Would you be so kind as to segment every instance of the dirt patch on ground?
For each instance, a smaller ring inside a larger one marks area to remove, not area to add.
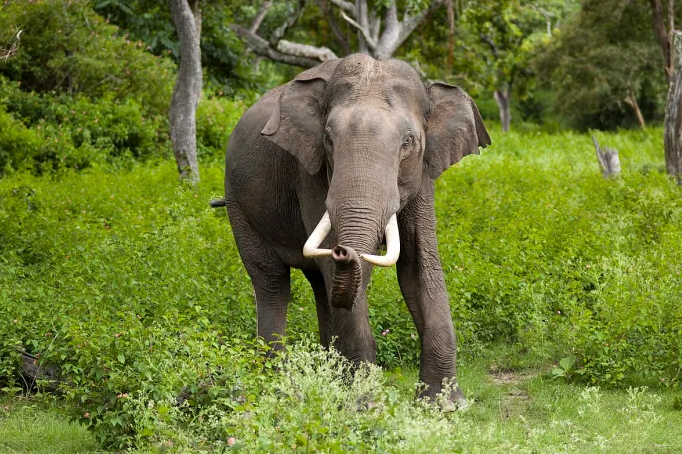
[[[510,371],[490,370],[489,377],[490,381],[497,385],[513,385],[522,383],[539,375],[540,372],[536,371]]]

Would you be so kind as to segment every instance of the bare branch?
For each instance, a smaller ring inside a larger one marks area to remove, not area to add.
[[[384,16],[385,26],[384,31],[377,45],[378,49],[375,53],[377,58],[388,58],[392,55],[415,29],[426,17],[431,12],[445,4],[445,0],[432,0],[430,7],[411,16],[406,10],[402,22],[398,22],[397,15],[397,11],[395,8],[395,1],[393,1]]]
[[[258,12],[256,15],[250,28],[251,33],[256,33],[258,29],[262,23],[268,11],[271,7],[273,3],[273,0],[264,0],[260,7]]]
[[[353,19],[346,15],[344,11],[341,11],[341,15],[347,22],[360,31],[368,47],[373,51],[376,47],[376,42],[372,38],[370,32],[355,21]]]
[[[18,48],[20,44],[20,37],[24,30],[17,28],[14,33],[7,45],[8,48],[0,47],[0,59],[6,60],[15,55],[16,55]]]
[[[275,61],[306,68],[312,68],[321,62],[310,58],[293,55],[289,55],[281,52],[273,48],[269,42],[254,33],[251,33],[249,29],[236,24],[230,24],[230,28],[241,38],[245,41],[245,44],[257,54]]]
[[[310,45],[292,42],[281,39],[277,45],[277,50],[282,53],[295,56],[315,59],[324,62],[333,59],[338,58],[334,52],[328,48],[324,46],[319,47]]]
[[[305,6],[305,0],[298,0],[298,9],[294,13],[289,15],[283,24],[274,31],[273,36],[269,39],[271,46],[276,46],[277,42],[281,39],[292,26],[296,24],[302,13]]]
[[[498,47],[496,45],[492,39],[490,35],[481,34],[481,40],[489,46],[493,55],[495,58],[499,58],[500,56]]]
[[[329,0],[331,3],[338,7],[342,10],[345,11],[355,18],[357,15],[356,8],[354,4],[346,1],[344,0]]]
[[[351,48],[347,40],[340,29],[335,16],[335,10],[329,7],[327,2],[323,0],[320,2],[323,9],[328,17],[329,22],[334,36],[339,44],[342,48],[345,55],[351,54]]]

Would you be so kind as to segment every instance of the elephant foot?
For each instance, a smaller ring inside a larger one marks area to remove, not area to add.
[[[467,409],[471,404],[466,398],[464,394],[455,381],[448,385],[445,381],[442,388],[438,391],[432,388],[427,387],[419,392],[417,397],[429,400],[440,408],[444,413]]]
[[[443,413],[466,410],[471,404],[470,401],[468,401],[459,387],[458,386],[455,390],[451,391],[449,397],[439,402],[439,404]]]

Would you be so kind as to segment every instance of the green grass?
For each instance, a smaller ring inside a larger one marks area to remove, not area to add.
[[[370,414],[358,432],[375,430],[373,441],[380,446],[384,437],[401,444],[387,447],[385,452],[546,453],[679,453],[682,449],[682,411],[679,392],[641,388],[619,389],[603,389],[559,381],[538,370],[490,372],[486,361],[478,361],[460,366],[460,383],[472,403],[466,410],[450,414],[426,411],[413,402],[417,370],[410,369],[384,373],[378,388],[367,386],[378,405],[378,410],[359,410]],[[33,400],[6,400],[0,416],[0,453],[84,453],[97,451],[97,444],[85,428],[68,422],[65,416]],[[163,452],[222,452],[228,439],[233,436],[236,442],[232,450],[243,452],[293,452],[290,448],[273,444],[266,449],[262,440],[277,431],[263,427],[265,410],[255,407],[250,410],[255,423],[262,424],[257,436],[234,422],[234,413],[222,412],[223,424],[217,424],[207,417],[207,429],[198,424],[190,424],[191,429],[166,425],[149,448],[131,451],[137,454]],[[330,428],[346,425],[353,427],[358,411],[342,404],[334,416],[315,412],[323,407],[310,385],[297,377],[293,382],[304,396],[298,405],[282,394],[261,396],[263,406],[276,403],[282,407],[268,409],[274,414],[278,410],[302,415],[298,427],[287,427],[287,417],[279,420],[280,432],[287,432],[294,445],[302,439],[319,448],[308,452],[337,452],[326,433],[314,433],[317,420],[338,419]],[[342,446],[349,451],[368,452],[351,442]],[[222,435],[206,436],[217,427],[222,428]],[[327,396],[336,407],[343,401]],[[301,440],[297,449],[306,452]]]
[[[17,391],[18,350],[24,349],[61,368],[65,381],[55,403],[60,412],[44,417],[70,417],[88,428],[100,447],[114,449],[163,447],[192,453],[222,449],[231,435],[243,442],[242,452],[287,452],[300,434],[314,436],[320,452],[363,452],[376,446],[390,452],[419,452],[418,443],[458,452],[526,451],[531,452],[601,452],[648,452],[675,452],[673,434],[679,432],[679,392],[682,362],[682,190],[663,173],[661,130],[599,134],[600,143],[619,148],[623,167],[621,178],[602,179],[588,134],[493,133],[493,146],[447,171],[437,184],[438,239],[458,338],[461,382],[475,402],[471,409],[445,418],[413,402],[415,373],[382,381],[374,375],[364,386],[387,410],[378,416],[356,411],[357,396],[318,360],[311,373],[281,390],[282,375],[260,356],[263,346],[254,341],[255,313],[252,288],[239,258],[224,211],[209,209],[207,201],[222,194],[222,168],[205,163],[198,187],[178,185],[174,163],[138,165],[114,172],[99,168],[37,176],[18,172],[0,180],[0,372],[0,389],[9,394]],[[377,359],[386,370],[412,370],[418,365],[419,343],[392,269],[376,269],[369,290],[370,321],[378,346]],[[313,294],[299,271],[295,271],[288,320],[288,341],[297,346],[317,330]],[[540,369],[546,373],[512,386],[487,383],[489,368],[525,373]],[[569,364],[568,357],[576,361],[562,372],[567,378],[550,379],[555,364]],[[627,395],[628,387],[650,387],[644,397]],[[336,397],[319,394],[330,383],[336,383]],[[601,407],[590,417],[587,401],[594,397]],[[287,424],[286,435],[273,431],[277,420]],[[585,386],[600,386],[599,398],[592,396]],[[634,399],[634,411],[627,413],[629,399]],[[188,397],[178,406],[177,396]]]
[[[55,410],[49,409],[42,401],[34,399],[16,399],[2,398],[0,402],[0,454],[22,454],[26,453],[37,454],[82,454],[100,452],[93,436],[87,430],[76,423],[68,422],[67,418]]]

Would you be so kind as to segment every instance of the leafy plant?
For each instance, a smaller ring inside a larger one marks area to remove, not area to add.
[[[575,365],[577,358],[575,355],[570,355],[563,358],[559,361],[558,367],[554,367],[552,370],[552,375],[556,378],[564,378],[568,380],[571,378],[574,373],[574,369],[573,366]]]

